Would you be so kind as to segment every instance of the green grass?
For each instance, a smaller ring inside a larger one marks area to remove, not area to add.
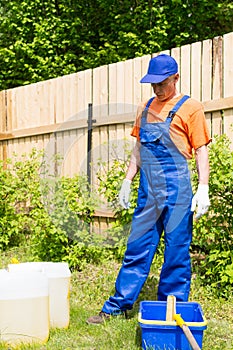
[[[154,264],[149,277],[133,309],[129,313],[129,317],[127,320],[122,317],[113,318],[112,320],[102,325],[95,326],[86,324],[86,320],[89,316],[97,314],[101,309],[103,303],[108,296],[114,292],[114,283],[120,264],[114,261],[104,262],[101,266],[87,265],[83,272],[72,272],[72,279],[70,305],[70,325],[68,329],[52,329],[50,332],[50,337],[47,343],[43,345],[25,345],[17,348],[23,350],[39,349],[40,350],[106,350],[139,350],[141,341],[140,329],[138,325],[137,319],[139,303],[142,300],[151,300],[155,299],[158,280],[158,270]],[[203,350],[233,350],[233,296],[230,300],[218,299],[212,295],[208,288],[204,288],[200,286],[197,279],[193,279],[192,288],[190,296],[190,300],[200,303],[208,322],[207,330],[204,331]],[[14,253],[8,254],[1,257],[1,267],[6,267]],[[0,349],[4,349],[11,350],[13,347],[0,345]],[[23,254],[20,259],[23,261]]]

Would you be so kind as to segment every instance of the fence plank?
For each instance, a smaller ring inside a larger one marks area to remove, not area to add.
[[[0,92],[0,124],[0,133],[2,133],[6,132],[7,124],[6,103],[6,91],[4,90]]]
[[[117,102],[118,104],[117,95],[117,64],[115,63],[109,65],[109,115],[116,115],[117,113]]]
[[[150,84],[145,83],[141,84],[141,101],[147,101],[153,94],[152,87],[151,89],[151,84]],[[141,57],[141,75],[140,79],[147,73],[148,69],[149,62],[151,58],[150,54],[145,56]]]
[[[209,130],[210,134],[211,132],[211,126],[212,114],[210,113],[205,113],[206,123],[207,121],[207,126]]]
[[[55,154],[57,155],[61,155],[61,157],[64,157],[64,152],[65,154],[64,147],[64,139],[65,133],[66,132],[62,133],[58,132],[60,133],[55,134]],[[57,172],[57,174],[55,175],[61,176],[63,173],[63,166],[62,162],[57,162],[57,168],[56,166]]]
[[[88,112],[88,104],[93,102],[92,101],[92,71],[91,69],[83,71],[77,73],[77,80],[76,105],[76,109],[75,120],[87,119]]]
[[[229,110],[224,111],[223,132],[231,139],[229,140],[233,140],[233,109],[229,109]],[[233,149],[233,141],[231,144],[231,149]]]
[[[65,102],[66,107],[68,103],[69,108],[66,119],[73,120],[77,112],[77,104],[78,86],[78,77],[76,73],[68,75],[68,83],[69,91],[67,88],[68,97],[67,95],[67,99]]]
[[[73,131],[65,131],[63,134],[63,158],[61,170],[61,175],[64,176],[70,176],[71,172],[71,153],[74,135],[75,134],[71,132]]]
[[[224,61],[223,65],[224,69],[224,79],[223,77],[224,85],[224,97],[228,97],[233,95],[233,55],[232,51],[233,43],[233,33],[229,33],[225,35],[224,36],[224,44],[223,49],[224,47],[224,53],[223,57]],[[230,139],[233,140],[233,109],[229,109],[225,111],[224,112],[224,117],[223,132],[227,134]],[[233,150],[233,142],[231,146]]]
[[[191,96],[197,100],[201,100],[201,56],[202,44],[201,42],[197,42],[191,45]]]
[[[54,81],[55,99],[55,113],[54,120],[55,118],[55,123],[63,123],[64,119],[64,101],[62,95],[63,97],[63,82],[62,78],[56,78]]]
[[[46,118],[42,118],[42,114],[45,103],[45,97],[47,97],[46,91],[43,96],[43,87],[47,92],[47,80],[45,83],[41,82],[29,85],[29,86],[20,87],[17,95],[16,106],[17,111],[18,109],[17,122],[17,130],[22,129],[28,127],[34,127],[44,125]],[[46,109],[45,113],[48,111]]]
[[[87,154],[87,130],[83,128],[84,129],[79,129],[76,134],[77,136],[77,141],[75,144],[74,153],[75,151],[74,160],[76,164],[76,173],[82,175],[87,174],[87,157],[85,156],[83,156]]]
[[[221,135],[223,130],[222,117],[221,112],[213,112],[212,115],[212,136],[217,135]]]
[[[123,114],[124,112],[124,99],[125,89],[125,85],[124,72],[125,74],[124,67],[124,62],[119,62],[116,64],[117,70],[116,80],[117,98],[117,114]]]
[[[115,63],[109,65],[109,115],[123,114],[133,112],[133,98],[134,100],[133,91],[134,93],[133,86],[133,60],[127,60],[127,61]],[[132,79],[127,79],[129,75]]]
[[[180,48],[173,48],[171,51],[171,55],[176,61],[178,65],[178,72],[180,72]],[[180,88],[181,82],[181,80],[179,79],[177,84],[177,88],[178,92],[181,92],[181,86]]]
[[[213,41],[213,91],[212,98],[214,99],[222,97],[223,90],[222,86],[223,80],[222,72],[223,72],[222,62],[223,64],[222,49],[222,38],[220,37],[215,37]]]
[[[0,118],[1,116],[0,121],[0,133],[5,132],[6,130],[5,126],[6,124],[5,104],[5,91],[1,91],[0,94]]]
[[[45,155],[44,159],[48,173],[50,174],[54,174],[56,171],[56,164],[54,164],[54,155],[55,155],[57,151],[56,146],[56,134],[51,134],[49,135],[47,134],[43,136],[44,150]]]
[[[233,33],[229,33],[229,34],[224,35],[224,44],[223,49],[224,47],[223,60],[223,64],[224,74],[223,78],[224,84],[223,89],[224,87],[223,95],[224,97],[228,97],[233,95],[233,54],[232,50],[233,44]]]
[[[142,99],[141,89],[142,87],[140,83],[140,79],[142,78],[141,65],[141,57],[138,57],[133,60],[133,100],[134,108],[133,112],[136,113],[137,107],[137,106],[141,103]]]
[[[134,95],[133,97],[134,92],[134,88],[133,69],[133,59],[124,61],[124,105],[125,103],[124,109],[124,113],[130,113],[135,111],[134,100]],[[130,77],[130,79],[127,78]]]
[[[24,129],[27,126],[34,127],[46,124],[45,123],[49,124],[49,118],[50,120],[49,111],[49,103],[48,99],[49,95],[49,88],[48,90],[49,83],[47,80],[45,83],[41,82],[34,84],[32,84],[31,89],[26,90],[22,97],[23,103],[21,107],[20,114],[22,117],[21,121],[24,125]],[[25,109],[27,118],[23,118],[23,112]],[[40,102],[43,101],[43,103]],[[19,128],[22,129],[22,127]]]
[[[12,120],[12,114],[16,115],[15,116],[15,120],[17,117],[17,111],[15,108],[15,103],[16,89],[10,89],[6,91],[6,109],[7,119],[6,123],[7,127],[7,131],[13,132],[12,131],[12,129],[15,128],[15,125],[13,125]]]
[[[222,86],[223,80],[222,73],[223,71],[222,66],[223,62],[222,57],[222,38],[220,37],[216,37],[213,41],[213,89],[212,87],[213,92],[212,95],[213,99],[219,98],[222,97],[223,89],[223,84]],[[218,134],[218,135],[222,133],[222,115],[221,111],[217,112],[213,112],[212,117],[212,135]]]
[[[60,131],[64,127],[68,129],[72,124],[74,127],[74,129],[70,131],[71,142],[69,154],[68,158],[66,159],[66,163],[70,162],[70,177],[80,173],[82,175],[87,173],[87,160],[86,156],[87,150],[87,130],[88,104],[92,102],[92,69],[84,70],[73,75],[73,85],[74,91],[72,99],[73,100],[70,120],[66,121],[64,125],[59,127]]]
[[[212,40],[205,40],[204,42],[203,40],[202,53],[202,81],[201,100],[203,101],[207,101],[211,100],[212,96]]]
[[[93,145],[93,147],[98,149],[99,147],[99,161],[97,158],[97,161],[96,168],[102,178],[103,174],[103,170],[101,166],[98,164],[106,163],[104,162],[108,163],[109,161],[109,152],[108,150],[111,140],[109,140],[108,127],[109,126],[104,126],[99,129],[100,136],[100,144],[98,145]],[[99,183],[98,180],[97,183]]]
[[[210,40],[204,40],[202,44],[202,56],[201,77],[201,101],[210,101],[212,97],[212,41]],[[207,112],[206,111],[205,115],[207,123],[210,133],[211,133],[212,128],[212,124],[211,122],[212,118],[212,114]]]
[[[94,116],[97,120],[99,116],[106,116],[108,113],[108,68],[106,65],[93,69],[93,105],[95,109],[94,112]]]
[[[86,174],[86,160],[87,159],[82,156],[86,153],[87,144],[85,135],[83,133],[83,129],[82,129],[77,132],[77,130],[72,130],[68,132],[64,133],[64,157],[63,172],[65,176],[70,176],[72,177],[77,174]]]
[[[180,88],[181,90],[184,94],[191,95],[191,80],[190,61],[191,57],[190,50],[190,45],[186,45],[181,47],[181,51],[180,68],[180,81],[181,79]]]
[[[56,91],[54,87],[55,83],[53,79],[50,79],[48,82],[48,100],[47,98],[48,103],[47,110],[48,110],[48,114],[47,119],[45,115],[46,120],[48,119],[49,121],[48,123],[50,124],[54,124],[56,121],[56,114],[55,105],[56,97],[55,93]],[[45,120],[45,124],[47,124],[47,122]]]
[[[24,97],[22,93],[23,92],[28,93],[34,86],[34,84],[32,84],[29,89],[30,90],[24,88],[26,87],[17,87],[16,89],[12,89],[12,109],[15,112],[11,113],[12,125],[12,129],[15,130],[22,128],[24,128],[24,125],[22,121],[22,106]],[[28,121],[29,118],[28,113],[26,117]],[[38,108],[35,108],[35,112],[36,110]],[[31,126],[30,123],[29,126]],[[13,101],[14,98],[14,103]]]
[[[107,66],[102,66],[93,70],[93,99],[94,111],[93,116],[97,121],[99,117],[108,115],[108,70]],[[101,141],[101,130],[94,127],[93,131],[93,135],[92,162],[93,171],[92,172],[92,183],[96,186],[98,185],[97,170],[97,165],[101,158],[102,157],[101,152],[101,143],[104,141]],[[103,136],[104,140],[106,136],[106,131]],[[104,126],[103,129],[104,131]]]
[[[108,129],[109,135],[109,142],[110,144],[108,148],[108,155],[109,161],[106,165],[103,170],[104,172],[108,171],[110,167],[111,167],[114,160],[115,159],[117,159],[117,130],[116,125],[112,124],[114,125],[109,125]]]

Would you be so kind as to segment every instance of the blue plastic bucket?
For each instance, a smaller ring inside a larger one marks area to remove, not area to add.
[[[192,349],[185,335],[180,327],[176,325],[176,321],[166,322],[166,309],[167,305],[166,301],[141,301],[140,306],[139,315],[138,319],[142,334],[142,348],[145,350],[190,350]],[[203,332],[207,327],[207,321],[205,320],[201,306],[195,302],[176,302],[176,313],[181,315],[181,316],[189,328],[201,349],[202,350]]]

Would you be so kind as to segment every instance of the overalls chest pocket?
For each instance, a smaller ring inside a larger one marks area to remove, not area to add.
[[[161,141],[163,141],[164,132],[164,124],[163,126],[159,124],[163,124],[165,123],[146,123],[140,130],[140,141],[142,144],[147,143],[158,143]]]

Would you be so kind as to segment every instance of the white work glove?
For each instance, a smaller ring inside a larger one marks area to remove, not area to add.
[[[192,201],[191,210],[192,211],[194,211],[196,207],[196,205],[198,206],[197,211],[197,215],[196,213],[195,219],[198,219],[208,211],[210,204],[209,196],[208,194],[209,186],[204,184],[199,184],[198,187],[197,191],[193,197]]]
[[[123,181],[119,194],[119,200],[120,204],[123,208],[128,209],[130,207],[129,198],[131,190],[130,186],[132,181],[126,178]]]

